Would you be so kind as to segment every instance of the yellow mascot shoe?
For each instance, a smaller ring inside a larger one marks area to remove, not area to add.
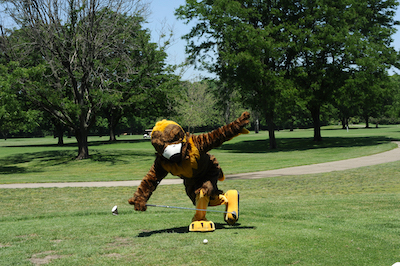
[[[195,221],[190,224],[189,229],[190,232],[210,232],[215,231],[215,226],[213,222],[211,221]]]
[[[189,226],[189,231],[192,232],[211,232],[215,230],[215,226],[213,222],[206,219],[206,209],[210,202],[210,197],[203,194],[205,193],[201,189],[199,193],[196,197],[196,212],[193,218],[192,217],[192,222]]]
[[[224,219],[229,225],[233,225],[238,221],[239,217],[239,194],[237,190],[228,190],[225,194],[226,199],[227,197],[228,202],[226,206],[226,211],[228,212],[224,215]]]

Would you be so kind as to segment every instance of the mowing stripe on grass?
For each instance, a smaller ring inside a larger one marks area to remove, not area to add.
[[[226,179],[255,179],[278,176],[299,175],[320,173],[336,171],[340,171],[362,167],[392,162],[400,160],[400,148],[398,147],[392,150],[378,154],[351,159],[317,164],[294,167],[249,173],[227,175]],[[56,187],[60,188],[69,187],[109,187],[132,186],[138,186],[142,180],[134,180],[132,181],[121,181],[99,182],[79,182],[57,183],[32,183],[10,184],[0,184],[0,188],[6,189],[7,188],[43,188]],[[161,185],[182,184],[182,179],[165,179],[159,184]],[[400,142],[394,142],[399,146]]]

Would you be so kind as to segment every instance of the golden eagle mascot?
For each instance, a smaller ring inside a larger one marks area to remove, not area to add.
[[[134,205],[136,211],[146,211],[147,207],[146,204],[149,199],[163,178],[169,173],[183,179],[187,195],[191,199],[197,210],[189,227],[189,231],[214,231],[215,227],[214,223],[206,219],[206,210],[208,206],[213,206],[226,205],[226,212],[224,215],[224,220],[231,225],[235,224],[239,218],[239,195],[237,190],[229,190],[225,193],[218,189],[217,182],[225,179],[224,175],[215,157],[209,154],[210,150],[220,146],[225,142],[240,134],[246,134],[250,132],[244,127],[249,123],[250,113],[244,112],[239,118],[229,124],[208,133],[197,135],[193,135],[185,132],[181,126],[175,122],[167,120],[157,122],[151,134],[151,142],[156,151],[156,158],[152,166],[149,171],[142,180],[133,197],[129,199],[129,203]]]

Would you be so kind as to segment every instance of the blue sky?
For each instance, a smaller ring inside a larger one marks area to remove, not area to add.
[[[181,20],[177,20],[174,15],[175,8],[185,4],[185,0],[150,0],[150,11],[151,13],[148,18],[148,24],[146,25],[152,32],[153,41],[158,41],[159,32],[163,28],[160,26],[164,23],[173,28],[176,40],[171,47],[167,51],[169,55],[168,63],[177,64],[184,62],[186,56],[185,53],[185,49],[186,41],[180,39],[181,36],[189,32],[192,26],[186,25]],[[214,76],[208,73],[196,70],[192,67],[187,70],[183,76],[183,80],[197,80],[201,76]],[[393,37],[394,40],[393,45],[397,50],[400,50],[400,26],[396,26],[398,31]],[[399,7],[395,18],[400,21],[400,7]],[[400,74],[400,70],[391,70],[399,74]]]
[[[168,53],[168,63],[173,64],[179,64],[185,61],[186,56],[185,49],[186,41],[181,39],[182,36],[188,33],[194,24],[185,25],[183,20],[177,20],[174,14],[175,10],[180,6],[185,4],[185,0],[149,0],[150,4],[150,14],[147,20],[148,22],[147,27],[151,30],[153,41],[158,43],[160,32],[165,24],[166,25],[173,29],[174,35],[174,41],[167,51]],[[200,75],[201,76],[213,77],[216,76],[204,71],[195,70],[194,67],[190,67],[183,75],[183,80],[198,80]]]

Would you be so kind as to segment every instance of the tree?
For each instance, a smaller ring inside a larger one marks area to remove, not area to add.
[[[184,82],[182,85],[182,90],[181,103],[176,107],[176,111],[177,115],[176,119],[182,126],[187,127],[187,132],[194,132],[195,127],[199,127],[208,125],[218,123],[215,118],[217,117],[216,112],[215,105],[216,101],[211,92],[210,94],[210,89],[206,81],[201,82]]]
[[[392,92],[392,97],[390,98],[389,107],[387,111],[387,116],[391,118],[391,119],[400,117],[400,75],[396,74],[390,77],[390,88]]]
[[[8,0],[9,7],[8,11],[10,15],[19,26],[24,36],[24,42],[17,44],[29,53],[36,52],[44,62],[30,69],[22,69],[20,82],[25,84],[21,88],[30,100],[51,114],[63,124],[72,128],[78,143],[78,154],[77,159],[84,159],[89,157],[87,137],[90,127],[94,124],[96,116],[109,97],[113,97],[114,93],[108,84],[112,82],[123,82],[127,80],[126,74],[135,73],[134,67],[130,67],[132,57],[128,54],[136,48],[129,46],[133,43],[124,41],[135,35],[138,26],[142,21],[141,17],[145,12],[145,7],[140,0],[125,1],[99,0],[90,0],[86,1],[72,0],[64,1],[58,0],[42,1],[36,0],[28,1]],[[118,65],[123,65],[126,72],[121,73],[109,68],[104,62],[115,58],[115,52],[119,55]],[[130,23],[120,23],[128,17],[131,19]],[[114,73],[113,80],[110,79],[109,73]]]
[[[343,84],[344,78],[342,70],[346,67],[346,52],[345,41],[349,31],[348,21],[344,19],[343,15],[347,9],[346,4],[342,1],[329,2],[327,1],[297,1],[298,4],[297,11],[291,19],[292,23],[291,33],[294,42],[300,44],[298,51],[296,63],[292,69],[291,75],[299,91],[299,95],[306,103],[306,107],[310,111],[314,126],[314,140],[318,141],[322,140],[320,129],[320,112],[323,105],[332,101],[333,93],[336,88],[340,88]]]
[[[198,61],[206,68],[218,74],[220,79],[238,87],[245,99],[247,104],[265,116],[269,129],[270,147],[274,149],[274,120],[279,106],[283,106],[283,102],[304,102],[311,115],[314,126],[314,141],[321,141],[321,108],[332,103],[337,90],[345,85],[345,80],[366,55],[376,58],[380,55],[386,68],[393,64],[394,49],[389,46],[394,23],[393,16],[397,4],[396,0],[382,1],[365,1],[342,0],[335,1],[321,0],[310,1],[306,0],[288,1],[237,1],[218,0],[196,1],[190,0],[176,11],[178,17],[187,21],[197,19],[198,23],[185,37],[188,41],[187,49],[193,62]],[[208,51],[215,51],[216,60],[212,61],[207,56]],[[285,77],[294,82],[296,93],[284,91],[292,89],[291,82],[287,82]],[[299,95],[300,101],[284,98],[291,95]],[[193,41],[195,37],[201,37],[199,44]]]
[[[390,45],[391,40],[390,36],[394,33],[394,22],[393,18],[395,9],[398,4],[395,0],[383,1],[352,1],[348,0],[330,1],[325,0],[315,1],[307,1],[299,0],[297,6],[299,12],[294,12],[293,21],[298,21],[291,30],[291,35],[295,43],[301,44],[298,54],[297,64],[292,73],[300,92],[300,96],[307,101],[307,107],[311,113],[314,124],[314,141],[322,140],[320,129],[320,114],[321,106],[327,103],[331,103],[338,89],[344,86],[350,72],[356,71],[361,72],[365,71],[362,60],[368,57],[378,60],[382,63],[378,68],[384,67],[388,68],[394,63],[393,58],[395,51]],[[371,105],[371,102],[363,102],[367,105]],[[375,71],[370,68],[371,73]]]
[[[352,85],[358,87],[357,92],[358,99],[358,103],[353,105],[359,110],[359,115],[364,118],[366,124],[366,128],[370,127],[369,126],[369,116],[377,117],[384,114],[384,108],[386,97],[390,97],[391,91],[389,87],[389,77],[385,70],[376,67],[375,62],[373,62],[372,58],[367,60],[373,64],[369,67],[362,67],[362,71],[356,72],[354,76],[350,80]]]
[[[18,82],[13,72],[19,68],[19,63],[11,60],[15,56],[14,52],[24,55],[23,50],[13,50],[8,49],[10,43],[14,42],[21,36],[14,35],[9,37],[9,32],[0,26],[1,31],[0,42],[0,132],[6,140],[9,133],[17,133],[21,131],[29,132],[35,129],[38,125],[41,116],[40,112],[32,108],[32,104],[28,101],[26,99],[20,90],[14,88],[12,85]],[[39,59],[38,58],[32,57],[27,57],[25,61],[28,64]]]
[[[197,25],[184,37],[188,42],[187,50],[190,54],[192,61],[198,60],[208,69],[218,74],[221,81],[226,82],[230,87],[221,87],[229,90],[223,95],[231,95],[231,87],[236,86],[240,92],[246,105],[259,112],[266,120],[268,125],[270,148],[276,148],[274,117],[276,110],[276,105],[284,95],[283,91],[287,88],[285,77],[285,71],[292,58],[288,58],[289,40],[285,30],[283,17],[287,6],[282,7],[282,3],[275,1],[234,1],[217,0],[213,1],[187,1],[185,6],[181,6],[176,12],[177,18],[184,19],[188,22],[196,19]],[[215,51],[216,59],[214,63],[205,56],[208,51]],[[192,40],[201,37],[201,41],[198,45]]]
[[[223,117],[217,123],[222,125],[227,124],[239,117],[244,110],[243,109],[239,92],[236,88],[226,81],[214,80],[208,80],[207,83],[210,89],[210,91],[213,95],[215,100],[215,109],[219,111],[219,117]],[[252,114],[252,118],[254,118],[254,114]]]
[[[109,93],[102,106],[102,114],[108,121],[108,126],[110,133],[110,141],[116,141],[115,131],[120,119],[125,116],[133,115],[137,117],[151,117],[155,118],[161,114],[166,115],[171,115],[173,110],[169,106],[173,105],[173,98],[169,96],[174,93],[175,86],[178,82],[178,77],[173,74],[174,66],[166,66],[165,62],[167,55],[164,50],[168,44],[168,40],[166,40],[163,46],[159,47],[154,43],[150,42],[151,36],[147,29],[142,29],[141,24],[136,21],[143,19],[140,17],[133,18],[125,15],[121,15],[118,26],[119,35],[123,33],[127,28],[131,28],[131,34],[124,37],[124,43],[129,52],[122,49],[117,49],[113,51],[113,55],[104,60],[105,69],[104,78],[110,82],[104,83]],[[128,56],[129,65],[120,63],[121,57]],[[124,76],[120,73],[126,73]]]
[[[40,111],[30,108],[29,103],[25,100],[23,95],[15,91],[11,86],[13,83],[13,76],[8,73],[15,65],[15,62],[11,62],[6,65],[0,65],[0,132],[6,140],[9,133],[17,133],[21,131],[26,132],[31,132],[34,128],[38,126],[41,116]]]

